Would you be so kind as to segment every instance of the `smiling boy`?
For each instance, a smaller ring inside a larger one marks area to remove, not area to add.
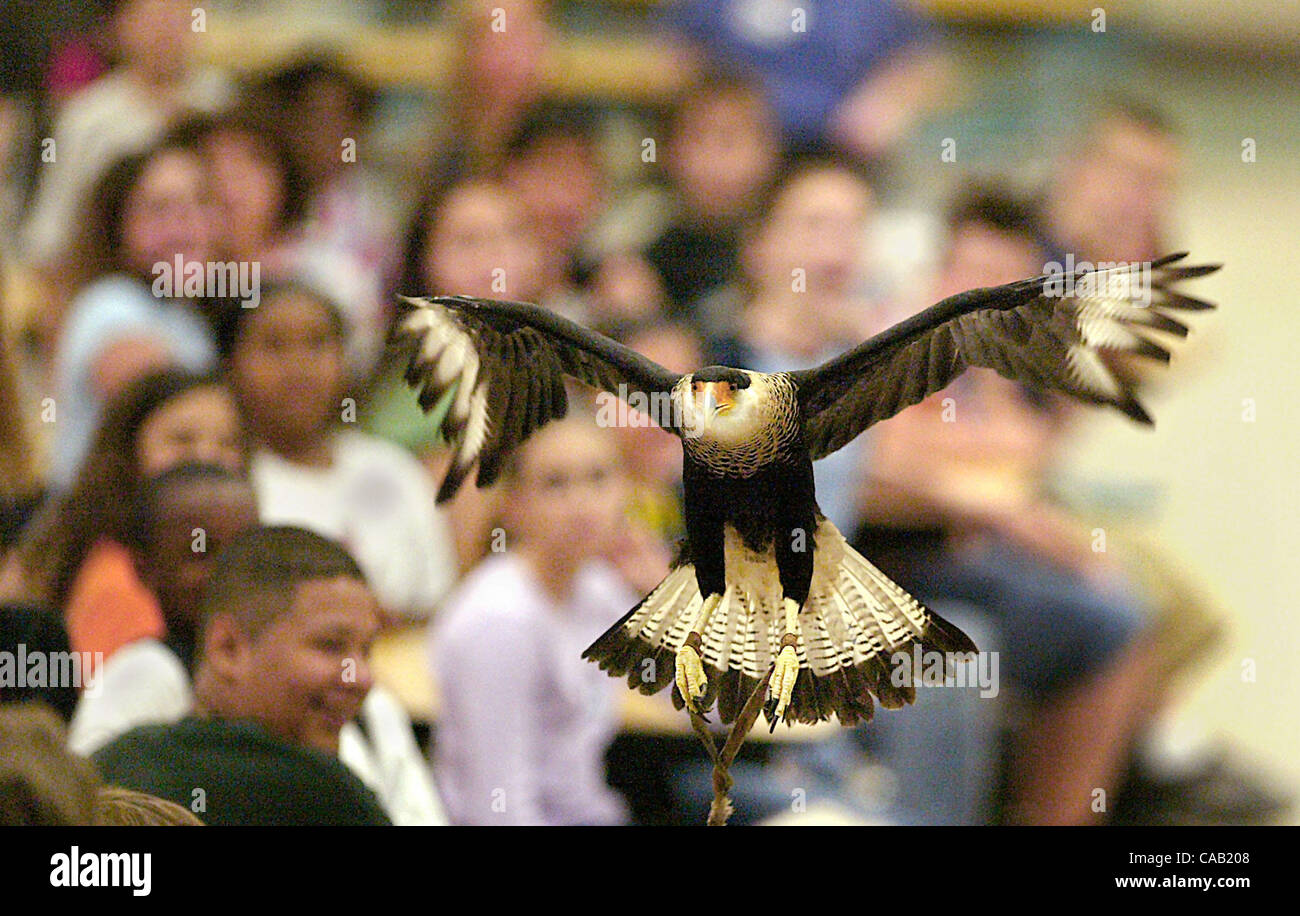
[[[358,712],[371,684],[367,655],[379,625],[379,608],[354,560],[333,542],[300,528],[255,527],[230,544],[217,559],[202,605],[203,621],[194,685],[195,713],[175,724],[135,729],[98,751],[92,758],[108,781],[183,804],[210,824],[386,824],[390,822],[371,791],[338,760],[339,732]]]

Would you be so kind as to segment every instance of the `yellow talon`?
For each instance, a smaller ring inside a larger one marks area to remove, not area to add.
[[[707,684],[707,680],[702,663],[701,657],[696,648],[688,643],[679,648],[676,653],[675,679],[678,689],[691,711],[698,711],[695,701],[703,697]]]
[[[770,686],[771,696],[777,700],[774,716],[774,723],[780,720],[792,697],[799,669],[799,663],[795,647],[787,646],[779,652]]]
[[[786,597],[783,601],[786,633],[782,641],[782,647],[776,660],[770,684],[770,695],[776,702],[772,723],[773,729],[780,720],[792,697],[799,670],[798,656],[795,646],[799,629],[798,618],[799,604],[792,599]]]
[[[706,598],[701,607],[696,624],[676,653],[675,676],[676,685],[688,708],[693,711],[698,711],[695,701],[703,697],[708,683],[704,671],[700,650],[702,644],[701,633],[706,627],[713,611],[721,601],[721,595],[714,594]]]

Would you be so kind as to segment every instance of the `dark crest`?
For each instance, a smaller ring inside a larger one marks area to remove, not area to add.
[[[692,374],[692,382],[725,382],[730,384],[738,390],[747,388],[750,384],[750,378],[746,373],[740,370],[728,367],[715,365],[704,368]]]

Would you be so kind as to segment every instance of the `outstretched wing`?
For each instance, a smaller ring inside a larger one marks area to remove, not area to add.
[[[413,348],[405,380],[419,391],[419,403],[427,411],[456,385],[443,430],[454,447],[454,458],[438,493],[439,503],[453,497],[477,462],[477,486],[484,487],[494,483],[508,454],[544,423],[563,417],[567,409],[564,375],[625,398],[631,391],[666,397],[679,377],[661,366],[609,338],[531,304],[458,297],[414,299],[402,297],[412,307],[397,327],[396,342]]]
[[[790,373],[797,386],[807,442],[813,459],[820,459],[847,444],[866,429],[947,386],[969,366],[987,367],[1010,379],[1066,393],[1085,402],[1113,405],[1138,422],[1153,422],[1134,396],[1131,381],[1117,374],[1099,354],[1105,350],[1125,351],[1168,362],[1169,352],[1144,333],[1157,330],[1185,338],[1189,329],[1169,313],[1210,309],[1215,306],[1175,291],[1174,282],[1215,272],[1221,265],[1175,266],[1187,253],[1178,253],[1151,263],[1102,271],[1081,270],[1071,275],[1047,275],[998,287],[975,289],[949,298],[888,329],[838,357],[814,369]]]

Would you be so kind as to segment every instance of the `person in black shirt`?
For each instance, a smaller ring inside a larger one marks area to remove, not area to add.
[[[663,167],[671,186],[677,208],[662,233],[647,246],[643,255],[660,276],[672,307],[670,317],[693,319],[695,307],[703,297],[737,278],[739,267],[739,232],[778,165],[780,146],[775,117],[759,85],[732,73],[709,73],[685,90],[674,106],[667,124]]]

